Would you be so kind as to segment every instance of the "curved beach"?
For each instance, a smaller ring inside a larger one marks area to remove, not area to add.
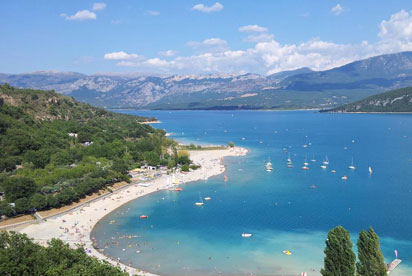
[[[109,258],[99,251],[93,248],[93,238],[91,234],[94,227],[105,216],[124,204],[130,201],[154,192],[167,188],[167,174],[162,176],[150,182],[150,186],[140,186],[139,183],[131,185],[124,189],[120,189],[97,200],[80,206],[71,212],[53,217],[36,224],[32,224],[20,229],[16,229],[17,232],[25,233],[32,239],[40,244],[44,245],[53,238],[58,238],[74,247],[79,244],[83,244],[89,254],[99,259],[107,261],[114,265],[118,265],[124,270],[133,275],[137,273],[144,275],[156,275],[151,273],[139,270],[121,263],[121,261]],[[195,164],[201,164],[200,169],[183,174],[182,173],[177,176],[179,184],[200,180],[223,173],[226,170],[222,163],[224,157],[233,156],[242,156],[247,154],[247,149],[238,147],[229,149],[190,151],[190,157]]]

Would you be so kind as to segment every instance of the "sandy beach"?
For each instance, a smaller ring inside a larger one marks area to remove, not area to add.
[[[155,275],[123,264],[117,260],[112,260],[93,248],[93,243],[91,233],[94,226],[105,216],[127,202],[154,192],[167,188],[167,175],[163,175],[158,178],[150,182],[151,186],[140,186],[138,183],[108,195],[96,201],[80,206],[71,212],[50,218],[42,222],[15,229],[17,231],[26,234],[40,244],[44,245],[53,238],[58,238],[74,247],[77,244],[83,244],[89,254],[99,259],[108,261],[114,265],[118,265],[131,275],[137,274],[142,275]],[[202,168],[185,174],[180,173],[176,176],[180,184],[205,179],[222,173],[226,170],[222,163],[224,157],[233,156],[242,156],[247,154],[247,149],[236,147],[231,149],[189,151],[191,160],[196,164],[200,164]]]

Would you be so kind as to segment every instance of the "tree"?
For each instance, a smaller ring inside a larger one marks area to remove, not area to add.
[[[60,205],[57,198],[54,195],[50,194],[51,195],[47,195],[46,199],[47,203],[47,206],[51,208],[59,207]]]
[[[324,262],[324,268],[321,269],[321,274],[324,276],[355,276],[355,265],[356,257],[352,249],[352,243],[350,239],[350,235],[348,231],[341,226],[337,226],[329,231],[327,240],[326,241],[326,247],[324,251],[325,255]]]
[[[232,148],[235,146],[234,142],[233,141],[229,141],[228,144],[229,147]]]
[[[362,230],[359,234],[359,238],[357,243],[358,251],[358,263],[356,264],[357,272],[360,276],[383,276],[387,275],[387,270],[385,264],[383,255],[380,249],[379,237],[375,232],[371,226],[368,231]]]
[[[27,198],[34,194],[36,190],[36,186],[33,180],[28,178],[22,177],[10,177],[3,185],[3,189],[5,193],[5,196],[8,202],[13,202],[18,199],[20,198],[27,197]]]
[[[188,172],[189,170],[189,165],[188,164],[184,164],[181,168],[182,171]]]
[[[43,247],[32,242],[26,235],[12,232],[0,232],[0,275],[15,275],[28,276],[35,275],[62,276],[85,275],[118,276],[124,276],[129,275],[121,271],[120,268],[111,266],[109,263],[100,261],[95,258],[88,256],[83,248],[72,249],[69,245],[64,243],[60,240],[54,239],[49,242],[47,247]]]
[[[18,213],[23,213],[27,212],[30,208],[29,206],[29,202],[27,198],[20,198],[15,201],[15,211]]]
[[[155,151],[151,151],[149,152],[145,152],[144,154],[144,158],[147,163],[152,166],[156,166],[159,165],[160,161],[160,156]]]
[[[10,217],[14,215],[14,211],[12,207],[8,203],[4,201],[0,201],[0,216],[3,215],[8,216],[6,217]]]
[[[47,205],[46,197],[41,194],[37,193],[30,198],[30,207],[35,209],[40,210],[44,209]]]

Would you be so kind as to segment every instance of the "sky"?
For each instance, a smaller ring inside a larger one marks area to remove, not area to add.
[[[109,0],[103,1],[73,0],[0,0],[0,73],[20,73],[44,70],[71,71],[88,74],[108,72],[112,73],[138,72],[156,74],[180,74],[255,73],[267,75],[286,70],[308,67],[314,70],[325,70],[357,60],[377,55],[412,50],[412,0],[398,0],[385,1],[367,0],[347,0],[343,1],[323,0],[217,0]]]

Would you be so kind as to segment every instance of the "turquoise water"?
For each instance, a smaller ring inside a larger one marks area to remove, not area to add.
[[[183,186],[184,191],[180,193],[162,191],[131,202],[123,206],[102,220],[93,232],[101,248],[107,244],[106,253],[142,269],[163,275],[245,275],[300,275],[301,271],[311,275],[320,275],[319,271],[323,264],[324,243],[328,230],[339,224],[349,230],[355,243],[359,231],[372,225],[381,238],[382,250],[388,263],[394,258],[394,249],[399,250],[399,256],[404,262],[392,275],[412,275],[412,115],[325,114],[309,111],[269,112],[257,111],[121,111],[125,113],[158,117],[163,123],[154,126],[174,134],[175,139],[185,142],[226,144],[230,140],[251,150],[247,156],[226,158],[224,162],[227,167],[228,183],[224,182],[222,175]],[[213,197],[202,207],[196,207],[192,204],[198,199],[198,191],[204,197]],[[320,165],[327,154],[330,163],[327,170],[320,169]],[[275,170],[270,173],[265,171],[264,165],[270,159]],[[287,168],[286,163],[289,155],[294,163],[294,169]],[[310,170],[302,171],[304,159],[308,160]],[[249,232],[254,235],[248,239],[241,237],[241,232]],[[353,158],[356,171],[347,169]],[[137,217],[142,214],[150,215],[148,220],[141,220]],[[287,249],[293,253],[290,257],[281,252]],[[367,173],[370,165],[373,169],[373,175]],[[136,235],[132,238],[119,238],[125,235]],[[347,181],[340,180],[343,175],[349,176]],[[116,224],[108,224],[112,220],[116,220]],[[314,157],[318,162],[311,162]]]

